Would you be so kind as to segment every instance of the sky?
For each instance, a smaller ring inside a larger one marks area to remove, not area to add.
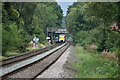
[[[75,2],[78,0],[56,0],[58,4],[59,6],[60,4],[62,11],[63,9],[63,16],[66,16],[67,12],[67,8]]]

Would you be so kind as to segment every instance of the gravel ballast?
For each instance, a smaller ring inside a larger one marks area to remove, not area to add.
[[[45,59],[40,61],[35,64],[25,68],[25,69],[18,72],[8,77],[9,78],[32,78],[42,71],[44,68],[54,61],[57,57],[61,55],[61,51],[62,53],[66,48],[68,46],[63,47],[61,50],[59,50],[46,58]]]
[[[62,45],[57,47],[46,52],[42,54],[36,56],[27,60],[21,62],[9,67],[3,68],[5,67],[0,68],[0,71],[2,68],[2,74],[0,74],[0,76],[6,74],[15,70],[22,67],[32,63],[39,60],[40,59],[55,51],[55,50],[60,48],[61,47],[65,45],[65,44]]]
[[[62,55],[52,66],[51,65],[49,69],[48,69],[40,75],[37,77],[37,79],[42,78],[75,78],[75,74],[76,70],[75,71],[74,67],[71,67],[73,66],[69,63],[73,62],[71,63],[75,62],[76,58],[72,55],[76,55],[75,54],[74,46],[70,46]]]

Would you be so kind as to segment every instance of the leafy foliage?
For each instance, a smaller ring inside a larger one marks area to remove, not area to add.
[[[28,45],[28,44],[35,36],[39,38],[40,39],[39,42],[41,43],[45,43],[46,41],[46,34],[45,32],[47,27],[60,27],[62,22],[62,10],[58,4],[56,3],[58,2],[51,3],[53,2],[42,2],[38,3],[34,2],[33,3],[29,2],[24,3],[22,2],[5,2],[3,3],[2,4],[2,31],[3,29],[2,35],[3,33],[2,39],[3,43],[2,41],[3,50],[2,48],[3,54],[4,56],[7,51],[17,51],[15,50],[25,51],[25,50]]]
[[[120,6],[119,3],[114,3],[110,2],[104,3],[105,2],[85,3],[81,3],[77,2],[70,6],[67,13],[66,22],[67,27],[68,31],[72,34],[74,41],[74,43],[82,43],[82,45],[88,44],[92,44],[92,43],[96,44],[98,48],[96,49],[100,52],[102,52],[105,48],[105,50],[114,51],[118,56],[119,52],[116,50],[120,49],[120,46],[118,45],[120,40],[120,32],[115,32],[115,30],[112,30],[111,25],[112,27],[112,23],[117,23],[119,25],[118,19],[119,13],[119,9],[118,7]],[[120,29],[119,27],[115,27],[119,30]]]
[[[3,42],[2,42],[3,44],[2,45],[3,45],[2,49],[3,48],[3,53],[5,53],[7,49],[7,51],[13,50],[13,51],[19,48],[18,48],[21,44],[20,44],[20,37],[18,37],[20,35],[20,31],[17,29],[17,26],[13,23],[13,24],[3,25],[3,30],[2,30],[2,33],[4,36],[2,38],[3,39]],[[4,28],[4,26],[7,26],[7,29]],[[7,46],[4,46],[4,45],[7,45]],[[8,34],[6,35],[6,34]],[[9,28],[9,29],[8,28]],[[7,29],[8,29],[8,30]],[[4,54],[3,55],[4,55]]]

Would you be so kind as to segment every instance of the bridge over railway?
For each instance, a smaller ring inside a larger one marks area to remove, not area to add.
[[[61,34],[64,34],[68,36],[68,32],[66,28],[57,28],[53,27],[49,27],[46,29],[47,33],[47,38],[45,38],[51,41],[52,44],[54,39],[57,35]]]

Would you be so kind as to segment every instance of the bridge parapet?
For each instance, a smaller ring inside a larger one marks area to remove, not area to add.
[[[60,33],[68,33],[67,29],[65,28],[55,28],[51,27],[53,28],[47,28],[47,32],[51,32]]]

